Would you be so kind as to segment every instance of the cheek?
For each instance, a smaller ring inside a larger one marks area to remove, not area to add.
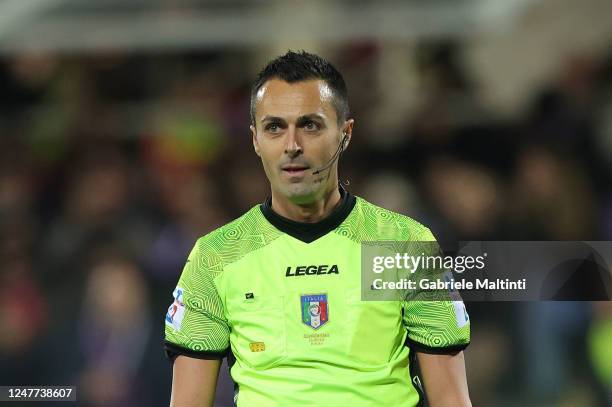
[[[334,141],[330,142],[320,143],[311,147],[311,152],[313,156],[323,161],[329,160],[333,156],[337,149],[338,145]]]
[[[267,158],[262,154],[261,157],[263,167],[266,174],[270,175],[270,170],[271,164]]]
[[[265,171],[269,177],[272,173],[271,169],[273,169],[278,161],[278,157],[274,153],[274,152],[269,149],[260,147],[260,158]]]

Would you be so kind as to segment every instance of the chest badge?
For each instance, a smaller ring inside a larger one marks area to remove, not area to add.
[[[328,316],[329,312],[327,294],[311,294],[309,295],[301,295],[302,322],[314,329],[317,329],[328,322]]]

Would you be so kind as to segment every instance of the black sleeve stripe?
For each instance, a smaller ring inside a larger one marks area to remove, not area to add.
[[[229,348],[225,350],[216,352],[210,351],[197,351],[189,349],[167,341],[164,341],[164,349],[166,356],[169,360],[173,362],[180,355],[181,355],[193,358],[211,360],[220,360],[224,358],[228,355]]]
[[[409,357],[409,371],[412,384],[416,391],[419,396],[419,399],[415,407],[424,407],[424,403],[426,398],[425,395],[421,377],[421,373],[416,352],[410,352]]]
[[[454,345],[443,347],[433,347],[422,344],[418,342],[414,341],[407,337],[406,340],[405,345],[413,349],[418,352],[426,353],[431,354],[454,354],[466,349],[470,342],[464,344]]]

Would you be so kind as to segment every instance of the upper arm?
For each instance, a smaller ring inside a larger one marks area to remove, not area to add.
[[[427,398],[432,407],[445,406],[467,406],[471,405],[469,400],[463,351],[470,343],[470,320],[463,302],[457,291],[437,290],[432,297],[425,291],[422,298],[435,298],[435,300],[409,300],[421,298],[421,292],[409,293],[404,300],[403,307],[404,313],[403,317],[404,325],[407,331],[406,343],[412,350],[417,352],[417,356]],[[449,274],[444,270],[429,270],[425,269],[418,271],[429,274],[419,276],[433,279],[444,279]],[[435,238],[428,229],[417,240],[424,242],[435,242]],[[426,248],[433,251],[435,256],[440,254],[438,245],[434,243]]]
[[[171,406],[212,406],[220,363],[229,351],[229,328],[220,294],[215,283],[215,277],[219,271],[210,263],[214,260],[214,253],[206,253],[201,238],[190,254],[173,295],[174,299],[168,310],[165,320],[165,353],[174,363],[173,368],[172,397]]]
[[[459,407],[466,407],[471,406],[466,379],[464,357],[463,352],[451,354],[431,354],[418,352],[417,356],[428,402],[431,407],[444,407],[448,406]]]
[[[212,407],[214,402],[215,392],[220,364],[220,360],[216,359],[199,359],[182,356],[178,356],[174,363],[173,369],[172,392],[170,406],[191,407]]]
[[[407,344],[412,348],[421,352],[438,354],[445,353],[455,353],[463,350],[470,343],[470,320],[464,304],[459,294],[456,290],[449,291],[445,290],[423,290],[418,289],[407,292],[403,302],[403,319],[404,325],[407,330]],[[417,278],[427,278],[432,281],[439,280],[443,281],[448,277],[450,272],[443,269],[433,269],[422,268],[417,271]],[[432,244],[425,245],[424,250],[428,251],[428,255],[441,256],[440,249],[430,231],[426,229],[418,238],[418,242],[427,242]]]
[[[190,254],[173,295],[174,301],[169,308],[165,320],[165,345],[168,356],[172,359],[178,355],[185,355],[197,358],[208,359],[215,358],[222,359],[229,349],[229,342],[230,328],[226,317],[223,303],[214,278],[221,272],[210,265],[216,255],[205,250],[204,245],[200,238]]]

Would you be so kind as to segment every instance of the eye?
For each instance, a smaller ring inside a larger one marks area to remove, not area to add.
[[[315,131],[319,130],[319,128],[318,124],[312,121],[308,121],[304,123],[303,128],[308,131]]]
[[[265,131],[272,133],[276,133],[277,132],[281,129],[278,123],[269,123],[264,127]]]

